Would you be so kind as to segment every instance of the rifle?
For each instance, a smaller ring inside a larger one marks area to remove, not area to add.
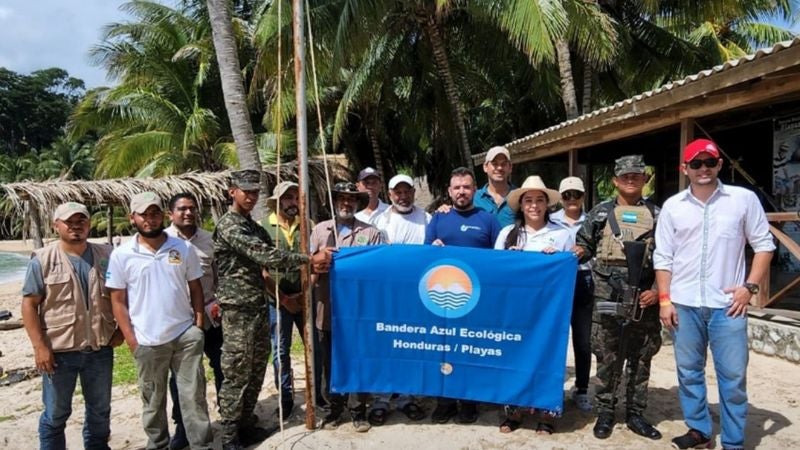
[[[652,238],[648,238],[643,241],[626,241],[622,243],[628,269],[627,280],[623,280],[621,276],[612,273],[607,282],[612,288],[613,295],[617,301],[606,301],[596,302],[598,314],[612,315],[625,318],[634,322],[638,322],[642,319],[643,311],[639,303],[640,287],[643,267],[649,257],[649,249]]]

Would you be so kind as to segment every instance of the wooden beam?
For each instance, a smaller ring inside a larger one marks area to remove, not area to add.
[[[578,155],[577,150],[570,150],[568,153],[568,172],[569,176],[579,176],[578,163]]]
[[[800,210],[795,212],[774,212],[766,213],[767,218],[769,222],[779,222],[800,221]]]
[[[800,259],[800,245],[782,231],[773,225],[770,225],[770,230],[773,235],[794,257]],[[770,299],[759,306],[765,307],[778,301],[781,299],[800,283],[800,276],[795,279],[777,293],[769,298]]]
[[[604,124],[602,129],[593,129],[590,137],[588,128],[581,130],[572,128],[567,132],[549,134],[525,143],[527,148],[520,146],[513,147],[512,153],[515,163],[556,155],[572,149],[578,149],[637,135],[676,125],[685,119],[693,119],[782,97],[800,91],[800,74],[792,76],[761,80],[752,84],[746,91],[718,95],[709,95],[698,97],[684,103],[681,108],[665,113],[658,111],[652,114],[634,114],[619,122],[611,118]]]
[[[681,133],[677,160],[679,166],[682,162],[682,156],[683,150],[690,141],[694,140],[694,134],[695,128],[693,119],[689,118],[681,120]],[[686,177],[679,168],[678,175],[679,178],[678,183],[679,191],[686,189],[687,183]]]

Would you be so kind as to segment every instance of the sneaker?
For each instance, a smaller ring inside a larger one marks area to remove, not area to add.
[[[322,429],[331,430],[335,429],[341,424],[342,418],[342,410],[332,410],[323,418],[321,426]]]
[[[711,442],[710,438],[705,436],[699,431],[695,429],[690,429],[686,434],[672,439],[672,447],[676,449],[692,449],[711,448]]]
[[[441,405],[443,404],[437,404],[437,405],[431,416],[431,419],[433,423],[443,424],[448,422],[450,419],[458,414],[458,409],[456,403]]]
[[[571,398],[573,402],[577,407],[580,411],[587,412],[592,412],[592,402],[588,392],[579,393],[578,390],[573,390]]]
[[[367,419],[366,412],[364,411],[360,411],[353,414],[352,418],[353,426],[356,432],[362,433],[368,431],[372,427]]]

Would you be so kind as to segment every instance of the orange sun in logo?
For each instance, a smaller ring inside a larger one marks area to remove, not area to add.
[[[472,283],[468,275],[459,268],[451,265],[441,265],[428,277],[426,289],[430,290],[438,285],[448,291],[452,285],[459,285],[463,290],[463,292],[472,292]]]

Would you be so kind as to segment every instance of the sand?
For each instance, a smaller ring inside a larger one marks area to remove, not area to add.
[[[618,424],[609,440],[599,441],[592,436],[593,415],[577,411],[570,401],[565,401],[565,416],[557,423],[557,433],[551,436],[535,435],[533,420],[527,418],[522,428],[509,435],[498,433],[500,411],[498,407],[482,406],[479,422],[472,425],[432,425],[428,419],[415,423],[408,421],[401,413],[393,412],[385,425],[359,435],[348,422],[333,431],[308,431],[304,425],[304,411],[297,407],[286,428],[255,448],[291,448],[295,449],[340,448],[356,449],[379,448],[427,449],[432,448],[512,448],[579,449],[611,448],[620,449],[668,449],[671,438],[686,431],[677,399],[677,390],[672,347],[666,345],[654,359],[650,387],[650,405],[646,415],[665,434],[661,441],[650,441],[640,437]],[[748,386],[750,402],[746,447],[764,449],[796,448],[800,439],[800,396],[796,388],[800,367],[787,361],[751,353]],[[41,379],[37,377],[0,389],[0,448],[19,449],[38,449],[37,426],[41,408]],[[142,449],[147,442],[140,423],[141,403],[136,385],[113,387],[111,449]],[[33,366],[33,352],[23,329],[0,331],[0,365],[7,370]],[[263,426],[276,426],[277,393],[272,383],[272,369],[270,365],[257,408]],[[68,448],[82,449],[81,428],[84,414],[82,398],[76,394],[66,432]],[[0,284],[0,309],[10,309],[16,318],[20,318],[19,297],[20,282]],[[304,381],[302,365],[296,363],[294,368],[298,390],[296,404],[303,405]],[[715,380],[711,374],[709,381],[711,410],[718,422],[719,411]],[[570,361],[564,386],[566,396],[573,382],[573,368]],[[219,433],[219,413],[211,411],[215,435]],[[214,386],[209,382],[208,397],[209,405],[215,405]],[[424,403],[428,414],[433,409],[432,401]],[[624,414],[620,409],[617,418],[622,419]],[[221,447],[217,436],[216,448]]]

